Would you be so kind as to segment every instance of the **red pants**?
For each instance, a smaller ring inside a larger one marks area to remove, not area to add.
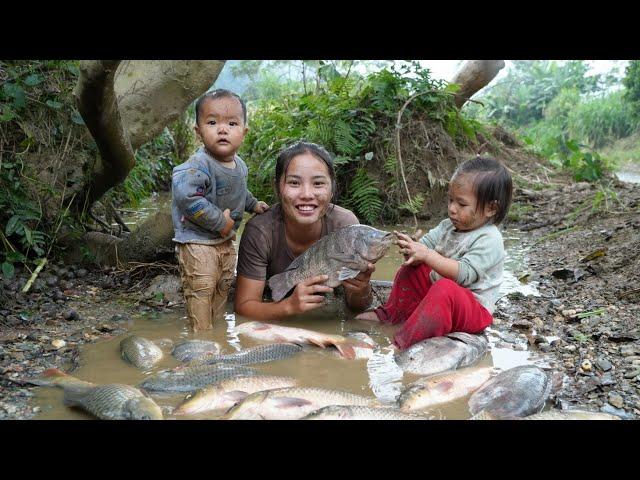
[[[396,274],[389,298],[386,304],[374,310],[381,322],[393,324],[403,323],[402,327],[395,333],[393,343],[401,349],[405,349],[418,342],[431,337],[442,336],[448,333],[457,331],[469,333],[479,333],[492,323],[493,318],[490,312],[480,304],[472,292],[449,279],[443,278],[432,284],[429,275],[432,269],[423,263],[416,266],[402,266]]]

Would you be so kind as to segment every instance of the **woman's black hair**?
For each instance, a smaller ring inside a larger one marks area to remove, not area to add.
[[[319,145],[314,143],[304,141],[300,141],[283,149],[279,154],[276,162],[275,175],[275,184],[274,186],[276,195],[280,200],[280,181],[293,158],[306,153],[310,154],[324,162],[328,170],[331,182],[332,195],[329,201],[332,202],[337,196],[337,187],[332,155],[326,149]]]
[[[461,164],[454,173],[453,178],[461,174],[467,174],[472,176],[473,189],[477,199],[476,210],[484,210],[485,206],[495,202],[496,209],[496,213],[492,218],[492,222],[496,225],[500,224],[506,217],[510,207],[512,199],[513,186],[511,177],[505,166],[496,160],[488,157],[477,156]]]
[[[196,124],[200,123],[199,122],[199,115],[202,104],[208,99],[229,98],[236,98],[240,103],[242,108],[243,116],[243,121],[246,126],[247,120],[247,108],[245,103],[240,96],[229,90],[223,89],[217,89],[212,91],[207,92],[197,99],[195,106],[195,116]]]

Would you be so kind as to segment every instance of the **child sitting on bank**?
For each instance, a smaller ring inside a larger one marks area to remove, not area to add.
[[[219,89],[202,95],[196,102],[196,133],[204,145],[184,163],[174,168],[172,176],[172,214],[177,254],[190,326],[193,331],[206,330],[213,328],[213,320],[221,316],[234,275],[236,254],[232,241],[243,217],[244,211],[262,213],[269,208],[265,202],[257,201],[247,187],[248,170],[245,162],[236,154],[248,130],[246,106],[239,96],[227,90]]]
[[[416,242],[406,235],[396,232],[398,247],[406,260],[395,276],[390,296],[385,305],[359,315],[355,319],[376,320],[386,323],[403,325],[395,334],[393,342],[396,347],[405,349],[422,340],[455,332],[479,333],[493,322],[492,316],[502,283],[505,254],[502,236],[497,226],[505,219],[511,203],[512,193],[512,180],[506,168],[495,160],[478,156],[461,164],[453,175],[449,186],[448,217]]]

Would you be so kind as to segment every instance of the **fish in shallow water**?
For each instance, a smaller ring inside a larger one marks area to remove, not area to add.
[[[240,403],[229,410],[221,419],[236,420],[262,419],[267,420],[291,420],[300,419],[314,411],[326,406],[337,405],[379,406],[377,399],[340,391],[309,387],[294,387],[258,392],[248,396]]]
[[[287,293],[299,283],[311,277],[319,275],[328,275],[329,277],[325,284],[331,287],[337,287],[344,280],[353,278],[361,272],[366,270],[368,263],[374,263],[385,255],[392,242],[392,234],[369,226],[357,224],[343,227],[321,238],[302,254],[295,259],[284,272],[272,276],[268,281],[274,301],[278,301],[285,297]]]
[[[120,348],[122,357],[138,368],[149,369],[161,360],[163,356],[162,350],[153,342],[145,338],[135,335],[131,335],[124,339],[120,343]]]
[[[334,335],[298,328],[288,327],[255,321],[249,321],[235,327],[236,332],[257,340],[273,342],[283,342],[301,344],[311,344],[324,348],[327,346],[335,346],[343,357],[350,359],[354,359],[356,355],[354,347],[372,349],[372,346],[360,340],[348,338],[340,335]]]
[[[147,378],[139,384],[139,387],[151,392],[192,392],[218,382],[225,379],[240,376],[247,376],[256,374],[256,371],[247,367],[235,365],[213,364],[215,365],[203,365],[184,367],[178,367],[174,369],[159,372]]]
[[[375,349],[379,346],[376,341],[372,339],[369,335],[363,332],[355,331],[345,333],[344,337],[363,342],[371,346],[367,348],[355,346],[353,347],[354,355],[354,359],[368,359],[372,357]],[[329,356],[340,358],[344,358],[340,353],[340,352],[334,349],[323,350],[323,353],[325,353]],[[309,350],[317,351],[317,348],[311,346],[306,348]]]
[[[395,362],[403,371],[418,375],[431,375],[471,365],[480,360],[487,350],[488,340],[482,335],[475,335],[462,332],[455,332],[443,336],[430,338],[417,343],[405,350],[395,353]]]
[[[217,343],[212,341],[196,340],[186,340],[174,346],[172,354],[176,359],[182,362],[188,362],[202,357],[206,355],[216,355],[220,353],[220,345]]]
[[[208,355],[193,361],[192,364],[209,364],[220,363],[240,365],[263,363],[289,358],[302,350],[301,345],[290,343],[277,343],[273,344],[261,345],[248,348],[232,354],[216,355]]]
[[[559,410],[553,409],[525,417],[523,420],[621,420],[621,418],[615,415],[601,412],[595,412],[580,410]]]
[[[436,405],[447,403],[466,396],[478,389],[489,379],[494,371],[492,367],[480,367],[463,369],[458,371],[447,372],[420,379],[407,386],[399,397],[398,402],[402,411],[411,411],[429,408]]]
[[[298,381],[291,377],[285,377],[257,375],[238,377],[224,380],[214,385],[198,391],[194,394],[185,398],[184,402],[177,407],[173,412],[174,415],[188,415],[213,411],[226,411],[233,406],[243,400],[250,394],[261,391],[297,386]]]
[[[470,413],[475,417],[471,419],[479,419],[483,416],[498,419],[525,417],[540,412],[551,392],[552,382],[546,372],[534,365],[525,365],[512,368],[502,372],[487,382],[471,396],[468,403]]]
[[[128,385],[114,384],[98,385],[80,380],[57,369],[47,369],[41,378],[28,381],[41,386],[55,386],[64,389],[64,405],[79,407],[100,419],[113,420],[136,420],[163,419],[162,411],[154,401],[139,390]]]
[[[317,410],[302,418],[304,420],[430,420],[430,417],[406,413],[393,408],[380,408],[360,406],[351,406],[331,405]]]

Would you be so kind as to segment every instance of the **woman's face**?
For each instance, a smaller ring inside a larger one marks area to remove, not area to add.
[[[279,184],[281,205],[286,219],[304,225],[310,225],[320,220],[327,210],[332,194],[331,180],[327,165],[321,160],[309,153],[304,153],[293,158],[281,179]]]

